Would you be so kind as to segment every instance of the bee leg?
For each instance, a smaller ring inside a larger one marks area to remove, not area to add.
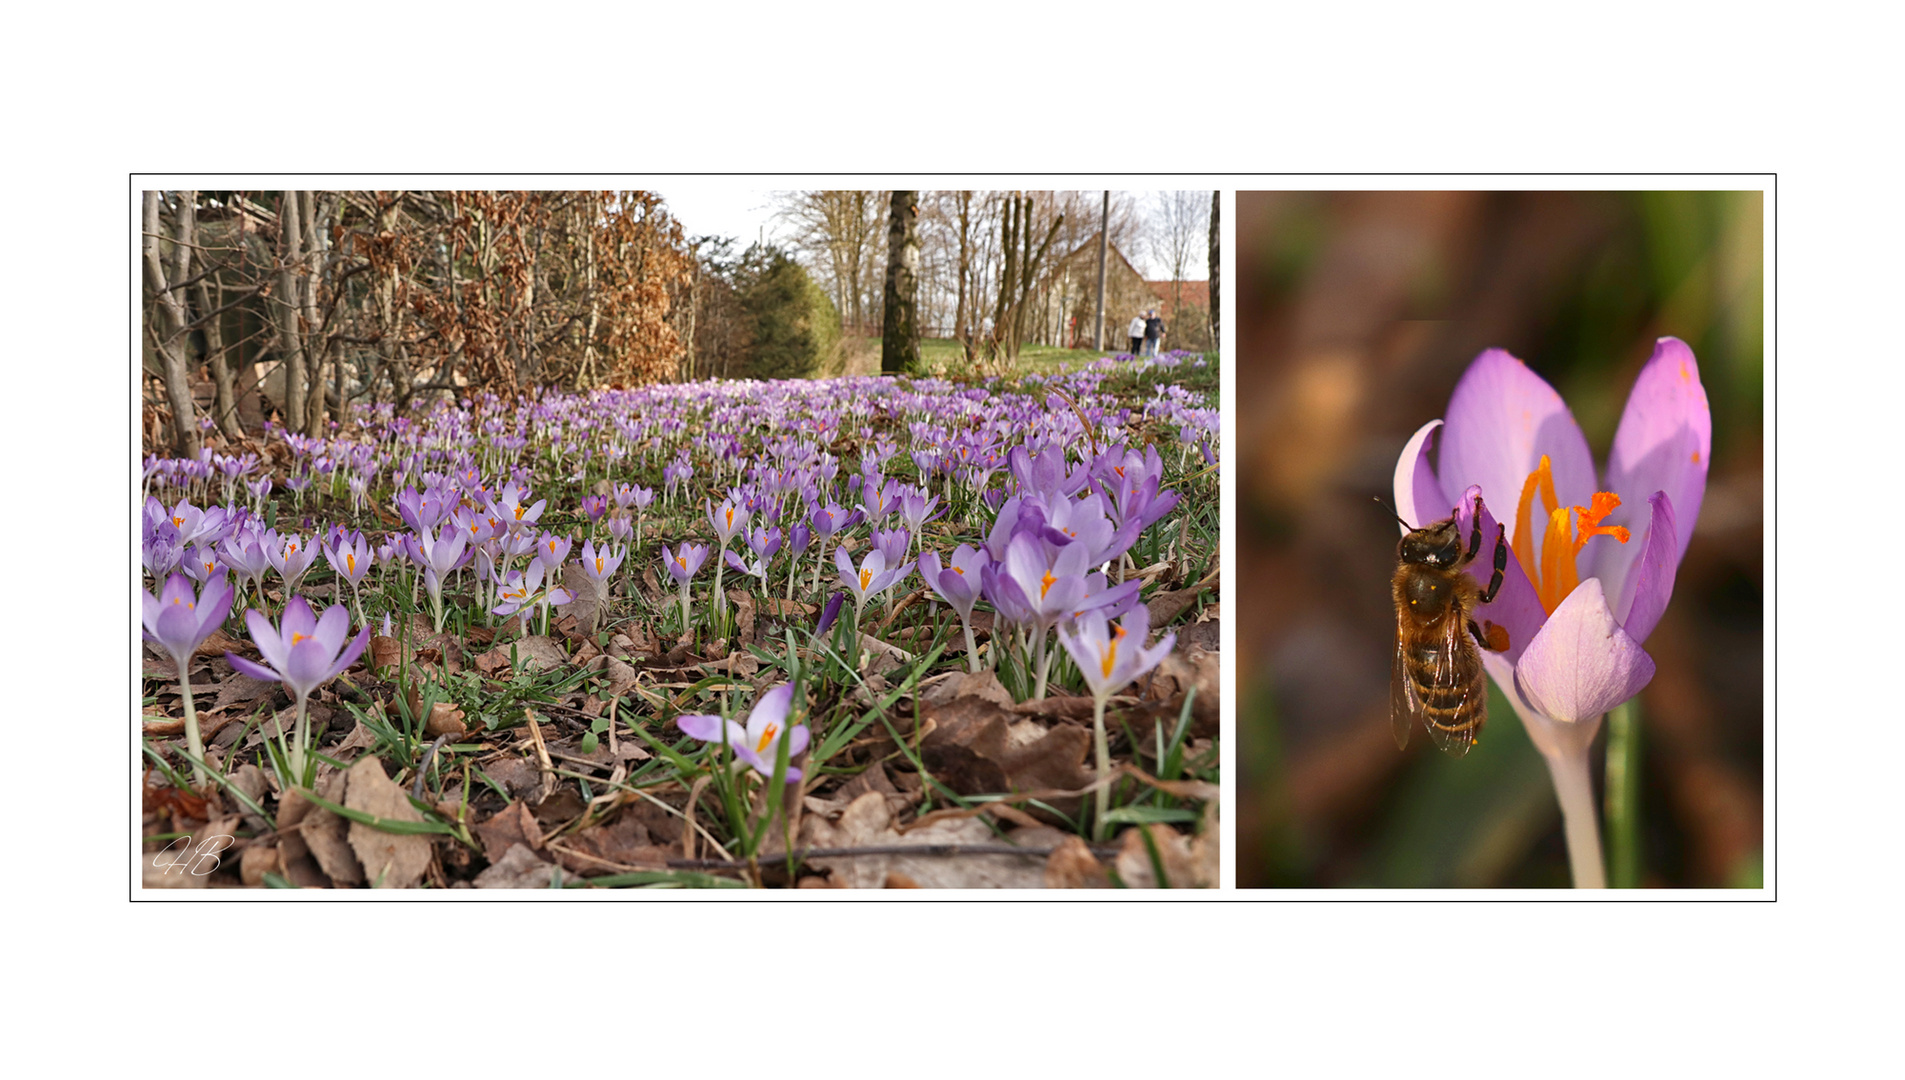
[[[1511,644],[1506,629],[1491,622],[1486,624],[1486,631],[1471,618],[1466,625],[1469,631],[1483,649],[1495,652],[1506,652]]]
[[[1499,525],[1493,556],[1493,571],[1489,585],[1481,597],[1481,602],[1485,604],[1491,602],[1497,594],[1503,582],[1509,550],[1505,537],[1505,526]]]
[[[1482,506],[1482,498],[1478,495],[1475,501],[1475,512],[1473,516],[1473,526],[1469,544],[1466,552],[1460,562],[1465,565],[1473,560],[1479,552],[1482,540],[1482,531],[1480,514]]]

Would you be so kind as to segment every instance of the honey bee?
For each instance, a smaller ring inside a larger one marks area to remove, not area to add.
[[[1490,622],[1478,626],[1473,615],[1478,606],[1492,601],[1502,585],[1509,550],[1503,527],[1499,525],[1494,547],[1492,579],[1485,590],[1465,570],[1480,551],[1482,499],[1477,495],[1471,537],[1464,553],[1456,514],[1429,525],[1410,529],[1398,545],[1398,565],[1391,585],[1397,613],[1397,634],[1390,693],[1392,730],[1399,748],[1406,748],[1412,726],[1419,718],[1439,748],[1459,758],[1475,744],[1486,717],[1486,677],[1478,648],[1499,652],[1509,648],[1507,630]]]

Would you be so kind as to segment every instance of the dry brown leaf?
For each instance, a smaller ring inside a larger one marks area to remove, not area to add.
[[[484,846],[485,854],[492,863],[498,862],[512,846],[523,845],[533,850],[541,848],[543,841],[542,830],[524,801],[514,801],[484,822],[475,826],[475,832]]]
[[[589,826],[563,841],[560,850],[554,843],[550,845],[561,865],[573,874],[598,876],[624,867],[663,868],[672,854],[664,847],[654,844],[646,828],[635,816],[623,813],[612,824]]]
[[[432,739],[446,735],[454,737],[465,735],[469,727],[465,722],[465,712],[450,702],[437,702],[433,705],[425,726],[425,734]]]
[[[1043,886],[1043,858],[1007,854],[922,856],[884,854],[813,859],[812,866],[829,871],[835,883],[856,888],[884,887],[895,874],[922,888],[1037,888]],[[977,820],[943,821],[902,835],[893,828],[893,819],[884,795],[870,791],[852,802],[834,824],[815,816],[801,819],[802,846],[823,848],[995,844],[992,830]]]
[[[212,709],[225,709],[233,705],[246,705],[272,694],[281,685],[275,681],[258,680],[242,674],[236,673],[219,684],[217,694]]]
[[[556,606],[556,610],[564,616],[574,618],[576,633],[585,636],[592,636],[600,626],[603,615],[609,605],[607,581],[594,579],[584,570],[579,560],[565,563],[563,570],[563,586],[575,597],[570,603]]]
[[[528,847],[518,844],[510,847],[504,855],[476,877],[474,884],[476,888],[549,888],[556,875],[561,872],[559,868],[540,859]]]
[[[1109,876],[1106,869],[1092,854],[1089,848],[1081,838],[1074,835],[1065,837],[1046,860],[1043,877],[1045,888],[1110,888]]]
[[[364,881],[362,869],[347,839],[349,823],[340,816],[320,806],[313,805],[305,815],[300,832],[310,852],[326,875],[337,885],[360,884]],[[334,803],[344,802],[346,791],[346,775],[321,766],[316,794]]]
[[[281,873],[280,852],[277,847],[259,844],[254,842],[246,847],[242,853],[240,863],[241,880],[249,887],[261,887],[264,883],[264,873]]]
[[[1174,888],[1215,887],[1216,879],[1204,877],[1202,862],[1192,855],[1190,839],[1167,825],[1154,824],[1129,828],[1121,836],[1121,846],[1113,865],[1127,888]],[[1167,881],[1160,884],[1144,835],[1149,832]]]
[[[934,725],[921,744],[921,755],[934,777],[963,795],[1042,790],[1078,790],[1092,783],[1095,775],[1084,765],[1091,741],[1090,731],[1071,725],[1046,726],[1037,721],[1017,718],[992,701],[968,696],[943,706],[927,705],[921,714]],[[1055,801],[1052,805],[1062,813],[1074,813],[1078,798]]]
[[[352,822],[349,828],[349,842],[373,887],[406,888],[416,886],[429,865],[432,843],[426,835],[389,833],[358,822]],[[367,756],[350,768],[345,805],[382,819],[395,821],[422,822],[423,816],[409,801],[402,790],[387,777],[377,758]]]

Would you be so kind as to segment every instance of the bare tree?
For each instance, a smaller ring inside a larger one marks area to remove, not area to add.
[[[918,191],[895,191],[891,194],[887,240],[888,254],[883,306],[882,373],[913,372],[920,368],[920,338],[916,315],[917,276],[919,264],[919,247],[916,224],[918,213]]]
[[[1151,235],[1153,254],[1169,270],[1173,284],[1172,312],[1174,316],[1181,305],[1181,284],[1190,266],[1199,241],[1205,240],[1209,221],[1210,208],[1199,191],[1165,191],[1157,193],[1153,209],[1154,229]]]
[[[200,447],[188,365],[190,318],[182,286],[188,281],[196,239],[195,220],[196,191],[180,192],[172,244],[172,261],[168,272],[162,245],[159,191],[143,192],[142,278],[148,311],[156,308],[160,318],[146,322],[147,333],[161,360],[164,394],[171,413],[173,450],[180,457],[197,457]]]
[[[777,194],[777,216],[793,227],[795,249],[804,256],[810,270],[833,294],[835,304],[845,322],[862,332],[869,323],[868,310],[874,305],[868,291],[873,287],[883,225],[886,191],[788,191]]]

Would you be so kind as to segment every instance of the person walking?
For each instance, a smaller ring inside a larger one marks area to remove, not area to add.
[[[1156,309],[1151,309],[1144,323],[1143,337],[1144,356],[1157,357],[1165,329],[1163,320],[1159,317]]]
[[[1129,346],[1129,352],[1133,357],[1138,356],[1143,345],[1147,323],[1143,312],[1138,312],[1133,318],[1128,328]]]

